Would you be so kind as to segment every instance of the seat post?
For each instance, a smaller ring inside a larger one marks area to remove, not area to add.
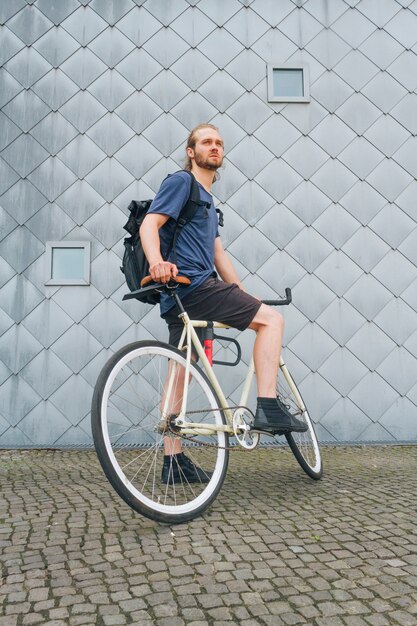
[[[185,310],[180,299],[178,295],[175,291],[172,291],[170,294],[175,300],[177,307],[180,313],[181,314],[185,312]]]

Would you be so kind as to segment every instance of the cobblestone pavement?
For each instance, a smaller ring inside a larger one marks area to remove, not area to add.
[[[124,504],[105,481],[93,451],[0,451],[0,561],[3,569],[0,590],[0,626],[43,624],[51,626],[80,625],[157,624],[163,626],[214,624],[346,626],[417,626],[417,447],[324,447],[325,477],[316,483],[304,475],[287,449],[261,449],[253,452],[233,453],[224,489],[208,513],[193,522],[173,527],[156,524],[137,515]]]

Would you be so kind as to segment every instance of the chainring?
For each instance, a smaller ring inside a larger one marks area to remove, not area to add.
[[[249,450],[253,449],[258,445],[260,437],[259,433],[251,431],[254,420],[253,414],[247,408],[238,407],[233,414],[233,426],[234,434],[241,447]]]

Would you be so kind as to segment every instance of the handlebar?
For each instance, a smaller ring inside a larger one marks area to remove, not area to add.
[[[170,290],[174,290],[178,286],[179,280],[166,284],[152,284],[130,293],[123,296],[122,300],[134,299],[137,295],[141,295],[146,292],[154,290],[154,291],[164,289]],[[292,301],[292,296],[291,289],[287,287],[285,291],[286,298],[282,300],[262,300],[261,303],[272,306],[282,306],[289,305]]]
[[[291,289],[287,287],[285,290],[286,299],[282,300],[262,300],[262,303],[267,305],[274,306],[280,306],[289,305],[292,301],[292,296]]]

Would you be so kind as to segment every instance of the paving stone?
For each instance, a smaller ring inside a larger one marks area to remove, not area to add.
[[[298,610],[301,615],[305,618],[310,620],[320,615],[319,611],[316,607],[309,605],[311,606],[300,607]]]
[[[84,603],[85,604],[78,604],[71,607],[71,614],[74,614],[72,615],[87,613],[87,614],[91,613],[95,613],[97,610],[97,606],[92,604],[88,604]]]
[[[155,616],[158,620],[163,618],[170,617],[177,615],[178,610],[176,604],[172,603],[167,604],[159,605],[153,607],[153,612]]]
[[[127,623],[126,617],[123,615],[104,615],[103,618],[103,622],[105,626],[114,626]]]
[[[366,617],[366,622],[370,624],[372,626],[389,626],[389,622],[387,618],[382,614],[375,614]]]
[[[117,603],[120,607],[123,612],[130,612],[139,610],[144,609],[146,608],[146,604],[144,600],[137,598],[129,600],[123,601]]]
[[[22,623],[23,625],[38,624],[43,622],[44,620],[44,616],[38,613],[27,613],[24,617],[23,615]]]
[[[349,624],[351,624],[351,626],[366,626],[367,622],[362,617],[358,616],[352,616],[350,617],[349,618]],[[346,622],[346,617],[344,621]]]
[[[402,625],[403,626],[414,626],[415,624],[415,616],[408,613],[404,611],[395,611],[388,614],[391,619],[396,621],[397,623]]]
[[[181,613],[185,620],[189,622],[195,620],[200,619],[204,619],[204,613],[201,609],[191,608],[186,608],[181,611]]]
[[[265,604],[255,604],[253,605],[249,605],[248,607],[249,611],[254,617],[258,617],[263,616],[267,614],[269,614],[269,610]]]
[[[274,615],[278,615],[289,612],[290,608],[290,605],[286,602],[271,602],[268,607],[268,610]]]
[[[344,622],[338,617],[319,617],[318,619],[317,617],[315,624],[318,626],[346,626],[346,622]]]
[[[30,605],[27,601],[26,603],[6,604],[5,609],[5,611],[6,615],[10,615],[23,614],[28,612],[30,607]]]
[[[232,615],[231,610],[225,607],[220,607],[222,608],[212,609],[207,611],[208,615],[213,619],[217,621],[221,621],[223,620],[225,621],[232,620]]]

